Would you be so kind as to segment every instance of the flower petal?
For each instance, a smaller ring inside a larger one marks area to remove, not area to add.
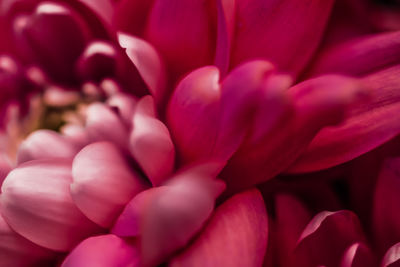
[[[169,265],[173,267],[184,266],[207,266],[211,267],[216,266],[229,266],[233,267],[238,266],[261,266],[265,255],[267,243],[268,221],[263,200],[260,193],[254,189],[236,195],[229,199],[216,209],[216,211],[203,231],[193,243],[177,256],[173,257]]]
[[[79,150],[80,146],[74,143],[63,136],[53,131],[49,130],[37,130],[31,134],[23,141],[19,147],[17,155],[17,160],[18,164],[32,160],[36,159],[59,158],[67,158],[72,159]]]
[[[174,166],[175,150],[167,127],[159,120],[154,116],[155,110],[154,102],[152,96],[145,96],[137,104],[136,111],[133,117],[133,129],[131,133],[129,147],[132,154],[141,166],[153,185],[158,185],[162,183],[172,171]]]
[[[375,258],[372,252],[368,247],[361,243],[355,243],[349,247],[343,255],[341,265],[339,266],[344,267],[372,267],[377,266],[377,263]]]
[[[196,70],[187,75],[177,86],[170,100],[167,112],[168,124],[180,153],[181,159],[184,163],[206,158],[210,157],[214,148],[213,146],[216,140],[219,118],[220,97],[219,72],[217,68],[213,66],[208,66]]]
[[[296,4],[296,0],[267,1],[261,0],[237,0],[236,31],[233,54],[233,66],[250,59],[261,58],[271,61],[278,69],[298,74],[309,60],[319,43],[325,28],[326,23],[329,17],[334,1],[330,0],[310,0],[302,1],[302,4]]]
[[[388,141],[400,133],[400,124],[397,115],[400,109],[399,94],[399,82],[400,66],[395,66],[367,76],[361,80],[367,87],[366,92],[370,94],[370,101],[356,108],[352,109],[348,118],[343,124],[333,127],[323,129],[314,139],[307,149],[288,171],[292,172],[305,172],[318,170],[331,167],[353,159],[371,150]]]
[[[122,266],[137,267],[141,266],[140,263],[139,252],[135,244],[130,244],[117,236],[111,234],[107,235],[103,235],[89,238],[83,241],[68,255],[60,267],[83,267],[92,266],[101,267]]]
[[[399,266],[400,262],[400,243],[397,243],[391,247],[386,253],[383,258],[381,264],[382,267],[394,267]]]
[[[10,226],[15,231],[36,244],[54,250],[67,251],[75,246],[79,241],[92,234],[97,232],[101,229],[86,218],[74,204],[70,194],[69,187],[72,180],[71,173],[71,164],[70,160],[58,159],[49,159],[45,160],[35,160],[19,165],[15,170],[11,171],[3,183],[1,190],[1,211],[4,218]]]
[[[143,179],[130,167],[121,153],[112,143],[104,142],[100,142],[91,144],[82,149],[75,157],[73,162],[72,169],[73,181],[71,185],[71,196],[77,206],[89,219],[105,228],[109,228],[122,211],[124,207],[134,196],[147,187]]]
[[[361,231],[361,226],[355,214],[350,211],[342,210],[343,211],[331,212],[324,211],[318,214],[314,217],[304,230],[290,259],[292,266],[317,266],[321,265],[330,266],[338,266],[340,263],[341,257],[347,248],[356,242],[365,241]]]

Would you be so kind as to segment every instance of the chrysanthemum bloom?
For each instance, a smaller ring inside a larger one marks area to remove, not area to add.
[[[173,266],[375,266],[392,266],[398,262],[399,222],[390,205],[398,200],[397,160],[382,161],[397,154],[389,146],[397,145],[397,140],[387,143],[399,134],[400,121],[396,116],[398,111],[399,37],[398,32],[377,32],[377,26],[351,27],[339,14],[355,11],[338,0],[330,20],[335,1],[309,1],[299,4],[292,0],[269,1],[213,0],[179,1],[100,1],[52,2],[11,0],[2,2],[1,31],[6,41],[2,47],[7,57],[19,70],[3,66],[5,80],[4,103],[38,92],[43,114],[36,119],[41,130],[32,132],[22,143],[16,142],[16,158],[1,150],[11,161],[0,166],[5,177],[1,190],[1,266],[156,266],[164,263]],[[286,171],[296,175],[271,179]],[[5,131],[6,140],[15,140],[17,136]],[[6,116],[3,125],[9,130],[10,119]]]

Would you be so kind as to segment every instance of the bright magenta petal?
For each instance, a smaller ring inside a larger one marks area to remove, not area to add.
[[[361,80],[366,87],[366,91],[370,96],[370,101],[366,101],[366,103],[352,109],[347,119],[343,124],[333,127],[323,129],[314,139],[306,150],[289,171],[294,172],[302,172],[313,171],[331,167],[353,159],[371,150],[388,141],[400,133],[400,122],[397,115],[400,109],[399,81],[400,83],[400,66],[395,66],[367,76]]]
[[[183,266],[204,267],[202,266],[214,267],[224,266],[239,267],[245,266],[252,267],[261,266],[263,262],[267,244],[268,221],[263,199],[260,193],[256,190],[250,190],[234,196],[218,207],[204,230],[194,242],[181,253],[173,258],[169,265],[173,267]]]
[[[15,169],[9,173],[2,186],[1,203],[1,211],[4,218],[13,230],[20,234],[31,241],[39,245],[50,249],[62,251],[67,251],[72,248],[80,241],[90,235],[99,231],[101,229],[84,216],[75,205],[71,197],[69,188],[72,180],[71,173],[71,160],[53,159],[31,161],[20,165]]]
[[[124,158],[123,154],[111,143],[105,142],[100,142],[88,145],[78,153],[74,159],[72,169],[73,181],[71,185],[71,196],[78,208],[91,220],[105,228],[109,228],[122,211],[125,205],[138,193],[147,187],[144,181],[128,164]]]
[[[129,147],[132,154],[137,161],[141,166],[153,185],[160,185],[167,177],[173,169],[175,160],[175,149],[173,144],[167,127],[159,120],[154,116],[155,108],[153,98],[150,96],[146,96],[138,102],[135,113],[133,117],[133,129],[131,133]]]
[[[306,64],[319,44],[334,1],[330,0],[308,0],[304,1],[300,4],[293,0],[270,1],[258,0],[237,0],[236,27],[236,31],[233,54],[233,64],[234,66],[246,60],[260,58],[271,61],[280,69],[297,74]]]
[[[103,235],[89,238],[81,242],[66,258],[60,267],[87,267],[91,266],[102,267],[129,267],[138,267],[143,266],[140,264],[139,251],[135,244],[130,244],[117,236],[111,234],[107,235]]]

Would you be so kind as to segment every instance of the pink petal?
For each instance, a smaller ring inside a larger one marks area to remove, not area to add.
[[[400,133],[400,124],[397,116],[400,106],[398,101],[399,97],[399,82],[400,66],[395,66],[370,75],[361,80],[367,86],[366,90],[370,95],[370,100],[363,105],[353,108],[348,119],[342,124],[335,127],[327,128],[323,129],[315,138],[304,153],[290,169],[291,172],[303,172],[319,170],[340,164],[353,159],[371,150],[388,141]]]
[[[381,251],[386,251],[391,246],[400,240],[400,214],[393,211],[393,203],[398,203],[400,200],[399,189],[400,191],[400,177],[398,173],[400,169],[400,160],[397,158],[385,161],[375,186],[375,190],[373,208],[373,227],[376,239]]]
[[[110,107],[114,107],[118,108],[119,114],[123,120],[126,125],[131,126],[132,120],[132,119],[137,101],[133,96],[126,94],[122,93],[118,93],[113,95],[107,99],[107,103]]]
[[[31,61],[37,62],[49,73],[56,79],[69,84],[74,81],[73,70],[75,61],[79,56],[88,40],[90,35],[88,27],[77,13],[63,4],[51,2],[41,2],[31,16],[24,15],[18,16],[14,22],[14,29],[17,43],[20,47],[20,53]]]
[[[136,37],[121,33],[119,33],[118,38],[120,46],[126,50],[126,53],[133,64],[146,85],[147,85],[149,91],[153,96],[157,103],[161,101],[164,96],[166,87],[166,72],[164,64],[160,56],[153,46],[149,43],[143,40]],[[128,75],[132,75],[131,73]]]
[[[400,31],[395,32],[388,32],[357,38],[331,47],[325,50],[318,56],[316,62],[312,64],[312,69],[309,74],[313,76],[323,73],[340,73],[350,75],[364,75],[395,64],[400,61]]]
[[[37,130],[31,134],[23,141],[19,147],[18,152],[17,159],[18,163],[21,163],[36,159],[59,158],[67,158],[72,159],[79,150],[80,146],[74,143],[56,132],[49,130]]]
[[[99,231],[99,227],[85,217],[74,204],[70,194],[69,186],[72,181],[71,172],[71,164],[70,160],[58,159],[48,159],[46,160],[35,160],[20,165],[15,169],[9,173],[2,186],[1,191],[1,211],[4,218],[13,230],[36,244],[53,250],[66,251],[72,248],[81,240],[90,235]]]
[[[126,148],[129,138],[127,126],[123,122],[116,112],[106,105],[101,103],[92,103],[87,109],[86,127],[91,141],[108,141],[112,142],[116,144],[121,148]]]
[[[105,142],[99,142],[88,145],[78,153],[74,159],[72,167],[73,181],[71,185],[71,196],[77,206],[89,219],[105,228],[109,228],[122,211],[124,207],[134,196],[147,187],[143,179],[131,168],[126,160],[119,150],[111,143]]]
[[[265,255],[267,243],[268,221],[263,200],[260,194],[257,190],[250,190],[234,196],[218,207],[205,228],[194,242],[182,252],[173,258],[169,265],[174,267],[181,266],[206,266],[210,267],[217,266],[229,266],[233,267],[250,266],[261,266]]]
[[[91,266],[102,267],[121,266],[137,267],[141,266],[140,263],[139,252],[135,244],[130,244],[117,236],[111,234],[107,235],[103,235],[89,238],[83,241],[68,255],[60,267],[86,267]]]
[[[376,260],[372,252],[368,247],[361,243],[355,243],[349,247],[343,255],[341,265],[339,266],[344,267],[372,267],[377,266]]]
[[[230,63],[230,58],[235,27],[236,0],[217,0],[217,13],[218,11],[217,30],[216,50],[215,59],[215,64],[219,69],[223,76],[227,73]]]
[[[292,264],[298,266],[313,266],[324,265],[329,267],[334,266],[338,266],[341,257],[347,248],[356,242],[365,240],[361,231],[361,227],[356,215],[349,211],[343,210],[342,211],[332,212],[325,211],[318,214],[314,217],[304,230],[290,259]]]
[[[340,76],[328,75],[312,79],[296,85],[287,92],[286,98],[290,99],[291,105],[280,113],[275,115],[275,124],[269,125],[262,135],[260,141],[249,147],[242,147],[230,160],[220,176],[227,178],[228,191],[236,191],[267,180],[278,174],[288,167],[304,150],[321,128],[339,123],[345,118],[346,112],[350,107],[365,97],[361,82],[357,80]],[[264,120],[272,120],[268,117],[268,112],[263,112]],[[285,105],[285,97],[281,98],[281,103]]]
[[[383,258],[381,263],[381,267],[396,267],[400,266],[400,243],[397,243],[391,247],[386,253]]]
[[[213,66],[208,66],[196,70],[185,77],[177,86],[172,96],[167,110],[168,124],[174,137],[174,141],[178,148],[183,162],[190,162],[201,159],[208,158],[212,154],[218,128],[220,111],[220,97],[219,72],[217,68]]]
[[[170,66],[172,72],[182,74],[195,68],[212,63],[214,53],[215,37],[212,30],[216,23],[214,19],[217,13],[213,1],[207,0],[196,0],[188,1],[172,0],[170,1],[156,0],[154,4],[148,19],[147,30],[146,34],[147,38],[160,52],[163,55]]]
[[[9,267],[38,266],[42,266],[48,261],[55,256],[53,252],[42,247],[38,246],[19,235],[11,229],[0,214],[0,266]]]
[[[113,7],[113,1],[111,0],[78,0],[90,8],[93,12],[100,17],[108,24],[112,23]]]
[[[298,74],[312,56],[320,41],[334,1],[330,0],[312,0],[302,1],[302,4],[296,4],[296,1],[290,0],[276,1],[250,0],[237,0],[236,27],[236,31],[233,54],[233,66],[250,59],[261,58],[272,61],[280,69]]]
[[[158,185],[162,183],[172,171],[174,166],[175,150],[167,127],[151,113],[155,112],[154,102],[152,96],[147,96],[138,101],[136,111],[133,117],[133,129],[131,133],[129,147],[132,154],[141,166],[153,185]]]

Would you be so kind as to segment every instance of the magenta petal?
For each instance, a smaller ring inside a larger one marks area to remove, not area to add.
[[[148,19],[147,30],[147,38],[160,52],[166,59],[173,71],[179,74],[189,71],[197,67],[207,65],[211,63],[214,55],[215,37],[213,33],[213,28],[215,24],[213,17],[216,17],[216,10],[214,1],[206,0],[194,0],[190,1],[170,0],[171,1],[156,0],[154,4]]]
[[[13,230],[20,234],[31,241],[39,245],[50,249],[62,251],[67,251],[75,246],[79,241],[92,234],[99,231],[101,229],[86,218],[74,204],[70,194],[69,186],[72,181],[71,172],[71,160],[55,159],[47,160],[35,160],[19,165],[15,170],[11,171],[3,183],[1,190],[1,211],[4,218]]]
[[[339,73],[349,75],[364,75],[395,64],[400,61],[400,31],[395,32],[382,33],[359,38],[335,45],[323,51],[312,65],[309,75],[314,76],[323,73]]]
[[[340,267],[372,267],[377,266],[376,260],[373,253],[368,247],[361,243],[355,243],[348,248],[343,255],[342,260]]]
[[[233,62],[234,66],[242,62],[250,59],[261,58],[271,61],[280,69],[293,72],[295,75],[302,69],[310,58],[317,47],[320,41],[334,1],[330,0],[306,0],[299,4],[294,0],[269,1],[259,0],[237,0],[236,29],[233,57]]]
[[[375,233],[375,236],[381,251],[386,251],[391,246],[400,240],[400,214],[393,211],[393,203],[399,203],[400,199],[399,191],[400,189],[400,178],[399,174],[400,168],[400,158],[386,160],[379,175],[375,189],[373,212],[373,229]]]
[[[107,235],[103,235],[89,238],[81,242],[66,258],[60,267],[87,267],[91,266],[102,267],[114,267],[121,266],[137,267],[141,266],[140,263],[139,252],[135,244],[130,244],[117,236],[111,234]]]
[[[357,107],[352,108],[347,120],[343,124],[333,127],[324,129],[316,136],[307,149],[290,170],[292,172],[303,172],[319,170],[349,161],[371,150],[388,141],[400,133],[400,121],[396,118],[399,112],[400,106],[399,84],[400,66],[395,66],[367,76],[361,80],[367,87],[366,92],[370,94],[370,101],[366,101],[366,103]]]
[[[28,136],[21,144],[18,150],[17,159],[18,163],[21,163],[36,159],[57,158],[67,158],[72,159],[79,150],[80,146],[74,143],[56,132],[48,130],[37,130]]]
[[[105,228],[109,228],[122,211],[125,205],[138,193],[147,187],[141,177],[130,167],[121,153],[112,143],[104,142],[99,142],[88,145],[78,153],[74,159],[72,169],[73,181],[71,185],[71,196],[78,208],[91,220]]]
[[[219,207],[218,207],[206,226],[195,241],[181,253],[173,257],[169,265],[174,267],[183,266],[196,266],[200,267],[204,266],[213,267],[225,266],[238,267],[247,266],[251,267],[261,266],[265,255],[267,243],[268,221],[263,199],[260,193],[256,190],[251,190],[236,195],[229,199]]]
[[[119,33],[118,38],[120,46],[125,49],[127,55],[137,70],[144,82],[147,86],[149,91],[153,96],[157,103],[161,101],[164,96],[166,87],[166,72],[164,64],[160,56],[153,46],[149,43],[143,40],[136,37],[121,33]],[[130,72],[128,75],[132,75]]]
[[[341,257],[348,247],[356,242],[365,241],[361,231],[361,226],[355,214],[350,211],[342,210],[343,211],[331,212],[324,211],[318,214],[314,217],[304,230],[291,256],[291,266],[318,266],[322,265],[330,267],[336,266],[340,263]]]
[[[109,106],[101,103],[94,103],[89,106],[87,110],[86,127],[91,141],[108,141],[112,142],[116,144],[121,148],[126,148],[128,140],[128,129],[116,112],[112,110]]]
[[[114,9],[114,5],[112,0],[78,0],[90,8],[94,13],[100,17],[108,24],[112,23],[112,18]]]
[[[175,149],[173,144],[167,127],[159,120],[154,116],[155,110],[154,102],[152,96],[145,96],[137,104],[136,110],[133,119],[133,129],[131,133],[129,147],[132,154],[141,166],[153,185],[158,185],[162,183],[172,171],[174,166],[175,154]]]
[[[208,66],[196,70],[189,74],[179,83],[174,92],[169,103],[167,116],[170,129],[180,153],[183,162],[189,162],[210,157],[214,148],[213,146],[216,140],[219,120],[220,97],[219,72],[217,68],[212,66]]]
[[[389,248],[383,258],[380,266],[383,267],[396,267],[400,266],[400,243],[397,243],[390,248]]]
[[[0,214],[0,266],[9,267],[37,266],[43,264],[54,256],[53,252],[42,247],[36,245],[18,234],[11,229]]]
[[[202,227],[214,209],[214,204],[215,200],[224,189],[225,185],[222,181],[206,175],[202,171],[202,169],[193,168],[180,173],[170,180],[163,190],[153,191],[156,192],[148,201],[140,220],[141,236],[141,245],[143,264],[146,266],[152,266],[161,263],[171,254],[186,245],[191,239]]]

